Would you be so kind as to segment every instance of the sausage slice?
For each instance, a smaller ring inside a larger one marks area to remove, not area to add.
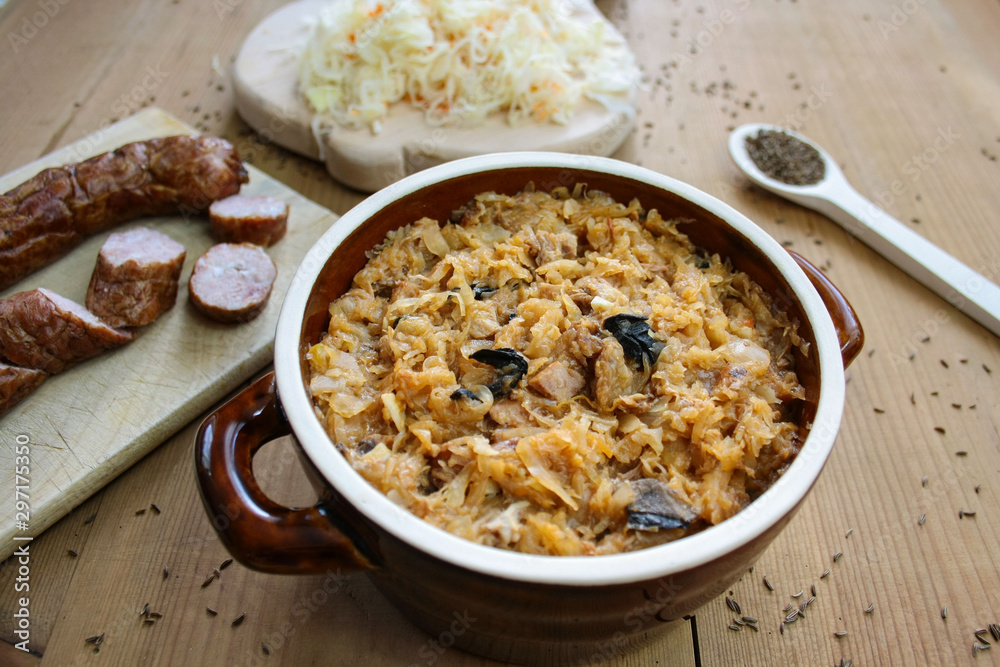
[[[209,212],[212,236],[216,241],[226,243],[252,243],[263,246],[269,246],[275,244],[286,234],[289,205],[280,199],[268,196],[234,195],[212,203]]]
[[[2,416],[11,408],[40,386],[44,380],[48,377],[48,373],[39,370],[23,368],[6,364],[0,362],[0,416]]]
[[[58,373],[78,362],[106,350],[128,342],[133,338],[130,332],[108,326],[81,305],[44,288],[17,293],[0,301],[0,356],[16,365],[52,373]]]
[[[147,325],[175,304],[178,289],[178,284],[186,253],[184,246],[158,231],[146,228],[139,228],[124,232],[111,234],[101,249],[89,286],[86,299],[86,308],[113,327],[133,327]]]
[[[206,316],[220,322],[247,322],[258,316],[265,306],[270,295],[277,272],[274,263],[260,246],[247,243],[235,244],[219,244],[212,247],[196,261],[189,283],[189,288],[192,304]]]

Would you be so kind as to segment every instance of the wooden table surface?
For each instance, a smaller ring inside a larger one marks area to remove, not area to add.
[[[760,633],[728,630],[733,614],[718,598],[644,648],[609,660],[616,665],[830,665],[847,658],[857,665],[1000,664],[1000,645],[973,655],[974,631],[1000,619],[1000,341],[827,220],[751,187],[731,163],[725,146],[729,128],[750,121],[784,124],[805,133],[837,157],[851,183],[891,214],[995,281],[1000,280],[1000,75],[1000,5],[994,0],[844,0],[835,4],[786,0],[607,0],[598,5],[625,32],[647,75],[637,129],[616,156],[688,182],[729,203],[825,270],[856,307],[867,334],[866,349],[850,368],[846,410],[838,442],[820,481],[790,525],[730,593],[760,624]],[[0,568],[0,664],[253,664],[478,665],[486,662],[451,649],[442,654],[383,599],[363,576],[266,576],[233,564],[206,587],[202,583],[227,557],[197,496],[192,465],[192,439],[198,419],[30,543],[30,654],[15,650],[18,564],[9,559]],[[330,181],[322,166],[297,158],[250,131],[233,110],[227,70],[246,33],[281,2],[12,0],[0,9],[0,173],[5,173],[150,104],[233,141],[248,162],[338,214],[364,198]],[[254,464],[264,489],[281,503],[306,504],[313,500],[287,440],[267,445]],[[802,619],[778,633],[785,606],[808,598],[814,584],[817,597]],[[163,615],[145,624],[139,613],[146,604]],[[13,471],[4,470],[4,493],[13,495]],[[84,639],[104,633],[99,653]],[[14,443],[0,422],[4,447]]]

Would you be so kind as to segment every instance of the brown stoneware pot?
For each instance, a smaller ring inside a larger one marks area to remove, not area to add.
[[[365,570],[383,594],[442,648],[452,645],[503,661],[554,663],[606,658],[655,635],[655,629],[691,613],[735,583],[791,519],[820,474],[839,430],[845,395],[844,369],[862,348],[862,329],[848,302],[814,266],[788,251],[736,210],[697,189],[644,168],[605,158],[548,153],[505,153],[456,161],[415,174],[371,196],[339,219],[307,254],[288,288],[276,329],[274,370],[206,419],[197,437],[195,459],[203,502],[231,554],[249,567],[275,573],[311,573]],[[435,528],[397,506],[358,475],[334,447],[315,414],[308,389],[307,351],[326,331],[329,303],[345,291],[366,261],[366,254],[390,231],[426,216],[445,222],[454,210],[485,190],[514,195],[530,181],[541,191],[582,182],[625,203],[637,196],[645,208],[657,208],[663,216],[692,219],[680,227],[697,246],[729,258],[734,267],[751,275],[799,324],[799,333],[811,344],[797,360],[799,379],[806,389],[802,420],[811,426],[803,448],[789,469],[770,489],[732,519],[676,542],[625,554],[594,557],[558,557],[520,554],[475,544]],[[263,443],[293,433],[320,500],[311,508],[286,508],[268,499],[254,480],[250,460]]]

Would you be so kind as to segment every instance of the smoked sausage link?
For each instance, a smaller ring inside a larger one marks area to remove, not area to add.
[[[147,325],[175,304],[181,274],[186,254],[185,247],[159,231],[147,228],[137,228],[128,231],[111,234],[101,248],[86,296],[86,307],[106,323],[115,327],[134,327]]]
[[[53,374],[58,373],[78,362],[93,356],[103,351],[129,342],[133,337],[130,332],[110,327],[79,304],[42,287],[31,291],[16,293],[0,301],[0,356],[16,365]]]
[[[13,366],[0,362],[0,416],[2,416],[11,408],[40,386],[49,375],[43,371]]]
[[[248,175],[234,147],[223,139],[210,136],[175,136],[132,143],[79,163],[46,169],[0,197],[0,289],[10,286],[25,276],[63,256],[90,235],[142,216],[205,211],[213,201],[238,193]]]

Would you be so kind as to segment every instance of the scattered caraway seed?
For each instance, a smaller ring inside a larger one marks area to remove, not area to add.
[[[956,456],[963,457],[967,456],[968,454],[969,453],[965,450],[959,450],[955,452]]]
[[[164,566],[163,569],[163,577],[164,579],[168,578],[169,574],[169,570],[168,566]]]
[[[874,406],[873,411],[877,414],[884,414],[885,412],[885,410],[881,408],[875,407]]]
[[[741,631],[741,627],[737,625],[733,624],[731,624],[727,627],[731,630],[736,631]]]
[[[750,628],[756,632],[760,631],[756,624],[748,623],[745,627],[749,627]]]
[[[838,631],[833,633],[835,638],[842,638],[847,636],[849,632],[845,631]]]
[[[147,617],[143,619],[143,623],[146,624],[153,624],[157,621],[156,620],[155,618]]]
[[[839,662],[839,667],[853,667],[853,661],[842,658],[840,664]]]
[[[990,643],[986,638],[979,636],[987,633],[989,631],[985,628],[982,628],[975,631],[974,634],[975,638],[982,643]]]
[[[806,608],[810,605],[816,600],[816,596],[812,596],[800,605],[800,612],[804,612]]]
[[[216,570],[205,580],[201,586],[203,588],[207,587],[217,576],[217,570]]]
[[[928,482],[928,477],[926,476],[925,475],[922,479],[922,487],[926,487]]]
[[[916,403],[915,399],[915,395],[916,394],[912,393],[910,395],[910,401],[912,405],[915,405]]]
[[[68,553],[70,556],[75,558],[79,555],[78,552],[72,549],[67,549]]]
[[[976,515],[976,511],[965,511],[963,512],[964,516],[974,517]]]
[[[85,642],[97,645],[101,644],[103,641],[106,633],[104,631],[99,635],[92,636],[85,639]]]
[[[221,573],[219,569],[218,568],[214,568],[213,570],[213,574],[215,578],[219,578],[221,577]]]
[[[759,621],[755,618],[750,616],[742,616],[741,620],[746,623],[749,624],[755,624]]]
[[[223,561],[220,565],[218,569],[221,570],[225,569],[227,567],[233,563],[233,559],[231,558],[227,558],[227,559]]]
[[[206,611],[209,615],[214,616],[215,616],[219,613],[217,611],[210,607],[206,607]]]
[[[147,509],[143,508],[135,511],[135,515],[141,515],[145,513]]]
[[[782,636],[784,634],[785,624],[783,621],[779,626],[779,631]]]
[[[236,627],[240,625],[245,619],[245,613],[241,613],[238,617],[234,619],[231,623],[232,627]]]
[[[850,536],[853,532],[853,528],[849,528],[845,535],[845,539],[850,537]]]
[[[153,611],[152,610],[149,614],[150,619],[151,618],[162,618],[162,613]]]
[[[792,595],[791,597],[796,599],[800,597],[804,594],[804,590],[800,590],[798,593]]]
[[[935,426],[934,429],[937,433],[944,435],[946,431],[943,427],[937,426]]]
[[[770,581],[767,576],[763,576],[763,583],[768,590],[772,592],[775,590],[773,585]]]
[[[787,624],[795,622],[798,618],[800,613],[796,610],[791,613],[787,615],[784,622]]]
[[[943,359],[941,359],[940,362],[943,367],[947,369],[949,366],[947,362]]]
[[[830,575],[831,571],[828,567],[820,576],[820,578],[823,579]]]
[[[836,563],[841,559],[843,555],[842,552],[837,552],[837,553],[833,555],[833,562]]]
[[[794,607],[794,604],[790,602],[784,609],[783,611],[786,613],[791,612]]]
[[[149,507],[157,514],[161,514],[162,512],[161,508],[156,504],[154,503]]]
[[[875,608],[875,604],[871,603],[864,611],[865,614],[870,614],[874,612]]]
[[[993,373],[992,372],[992,370],[985,364],[982,365],[982,366],[985,371],[989,374]]]
[[[140,612],[140,615],[144,617],[148,617],[150,609],[149,604],[150,603],[146,603]]]
[[[926,520],[926,512],[919,517],[918,521],[918,525],[923,526]]]
[[[977,485],[974,487],[974,491],[977,495],[978,494],[980,493],[981,485]]]
[[[996,623],[991,623],[988,627],[991,634],[996,641],[1000,642],[1000,624]]]
[[[84,520],[84,524],[87,525],[93,522],[96,517],[97,513],[95,512]]]
[[[816,584],[812,584],[811,589],[811,595],[812,595],[814,599],[817,595],[817,589]]]
[[[727,596],[726,596],[725,600],[726,604],[733,612],[738,614],[742,614],[742,610],[738,602]]]
[[[733,622],[737,625],[742,626],[746,625],[745,622],[740,619],[736,618],[738,619],[733,619]]]
[[[263,653],[265,656],[270,655],[270,650],[266,643],[262,642],[261,645],[261,649]]]
[[[941,618],[943,619],[947,619],[948,615],[948,609],[947,607],[943,607],[941,611]]]

